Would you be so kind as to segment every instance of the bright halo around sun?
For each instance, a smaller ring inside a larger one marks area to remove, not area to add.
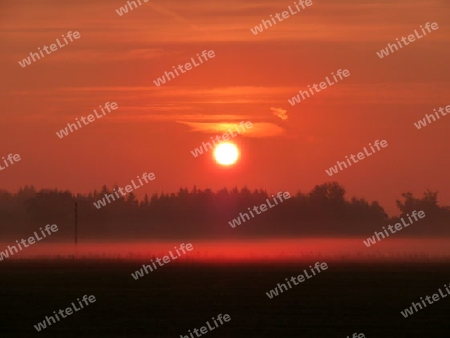
[[[239,156],[239,152],[237,147],[234,144],[230,143],[222,143],[224,144],[220,144],[215,148],[214,152],[214,156],[217,162],[222,165],[230,165],[235,164]]]

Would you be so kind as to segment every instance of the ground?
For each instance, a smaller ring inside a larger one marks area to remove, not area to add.
[[[374,264],[328,262],[329,269],[272,299],[265,294],[288,277],[296,276],[316,261],[291,263],[260,263],[230,264],[173,262],[137,280],[130,276],[143,262],[114,260],[94,261],[57,260],[43,261],[1,261],[0,288],[1,309],[0,337],[33,337],[37,335],[47,337],[176,337],[187,335],[195,328],[199,328],[218,314],[230,314],[231,321],[208,333],[208,337],[298,337],[347,337],[356,332],[364,333],[366,337],[415,337],[440,338],[449,336],[450,328],[448,317],[450,298],[445,298],[405,319],[399,312],[421,298],[434,293],[450,280],[450,263],[392,263]],[[33,326],[55,311],[65,308],[85,294],[96,296],[96,302],[39,332]]]

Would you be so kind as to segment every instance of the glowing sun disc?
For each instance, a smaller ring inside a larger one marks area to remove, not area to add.
[[[225,144],[221,144],[216,147],[214,152],[214,156],[217,162],[222,165],[229,165],[234,164],[237,160],[239,156],[239,152],[237,147],[233,144],[229,143],[223,143]]]

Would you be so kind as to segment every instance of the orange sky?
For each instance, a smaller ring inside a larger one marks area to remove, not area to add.
[[[293,5],[293,1],[238,1],[216,2],[201,0],[179,1],[152,0],[120,17],[115,11],[127,1],[6,1],[0,3],[0,103],[0,156],[18,153],[23,160],[0,172],[0,188],[15,190],[28,183],[41,188],[56,187],[81,192],[116,183],[123,186],[136,176],[153,171],[157,178],[138,192],[175,191],[181,186],[206,188],[237,187],[264,188],[270,191],[304,191],[331,179],[324,171],[347,155],[355,154],[370,142],[386,139],[389,147],[332,177],[345,186],[350,194],[377,200],[392,214],[395,210],[395,199],[408,190],[421,194],[427,188],[440,191],[441,204],[450,205],[449,150],[450,116],[417,131],[413,124],[436,108],[450,104],[449,61],[450,57],[449,2],[444,0],[420,1],[314,1],[312,6],[255,36],[249,31],[264,19]],[[219,168],[212,159],[212,151],[195,159],[189,152],[217,133],[202,132],[201,125],[243,121],[252,121],[258,130],[251,137],[239,136],[234,139],[241,149],[241,162],[230,168]],[[91,114],[93,109],[108,101],[117,103],[120,109],[62,139],[54,134],[76,118]],[[292,107],[286,101],[308,85],[318,83],[338,69],[348,69],[352,76]],[[375,53],[396,39],[409,34],[427,22],[438,22],[439,29],[382,60]],[[182,64],[204,50],[214,50],[216,57],[158,88],[152,82],[175,65]],[[78,31],[82,37],[23,69],[17,62],[38,49],[52,43],[68,31]],[[288,118],[283,120],[275,116],[271,108],[286,109]]]

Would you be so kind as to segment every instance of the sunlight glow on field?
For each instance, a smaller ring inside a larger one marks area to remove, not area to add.
[[[363,245],[362,239],[349,239],[312,238],[308,239],[260,241],[249,242],[245,241],[190,241],[194,247],[193,251],[180,258],[180,260],[229,260],[236,261],[257,260],[302,260],[323,257],[330,259],[360,260],[387,259],[403,259],[412,260],[430,257],[441,258],[450,257],[450,240],[436,239],[398,239],[394,239],[378,243],[376,248],[367,248]],[[78,257],[94,258],[140,259],[155,256],[161,257],[168,254],[169,250],[173,250],[175,246],[179,246],[182,242],[170,241],[172,242],[165,242],[107,243],[99,243],[79,244],[76,252]],[[27,258],[54,258],[72,256],[75,252],[75,246],[71,243],[66,244],[57,244],[35,245],[5,260]],[[0,244],[0,248],[6,248],[8,243]]]

